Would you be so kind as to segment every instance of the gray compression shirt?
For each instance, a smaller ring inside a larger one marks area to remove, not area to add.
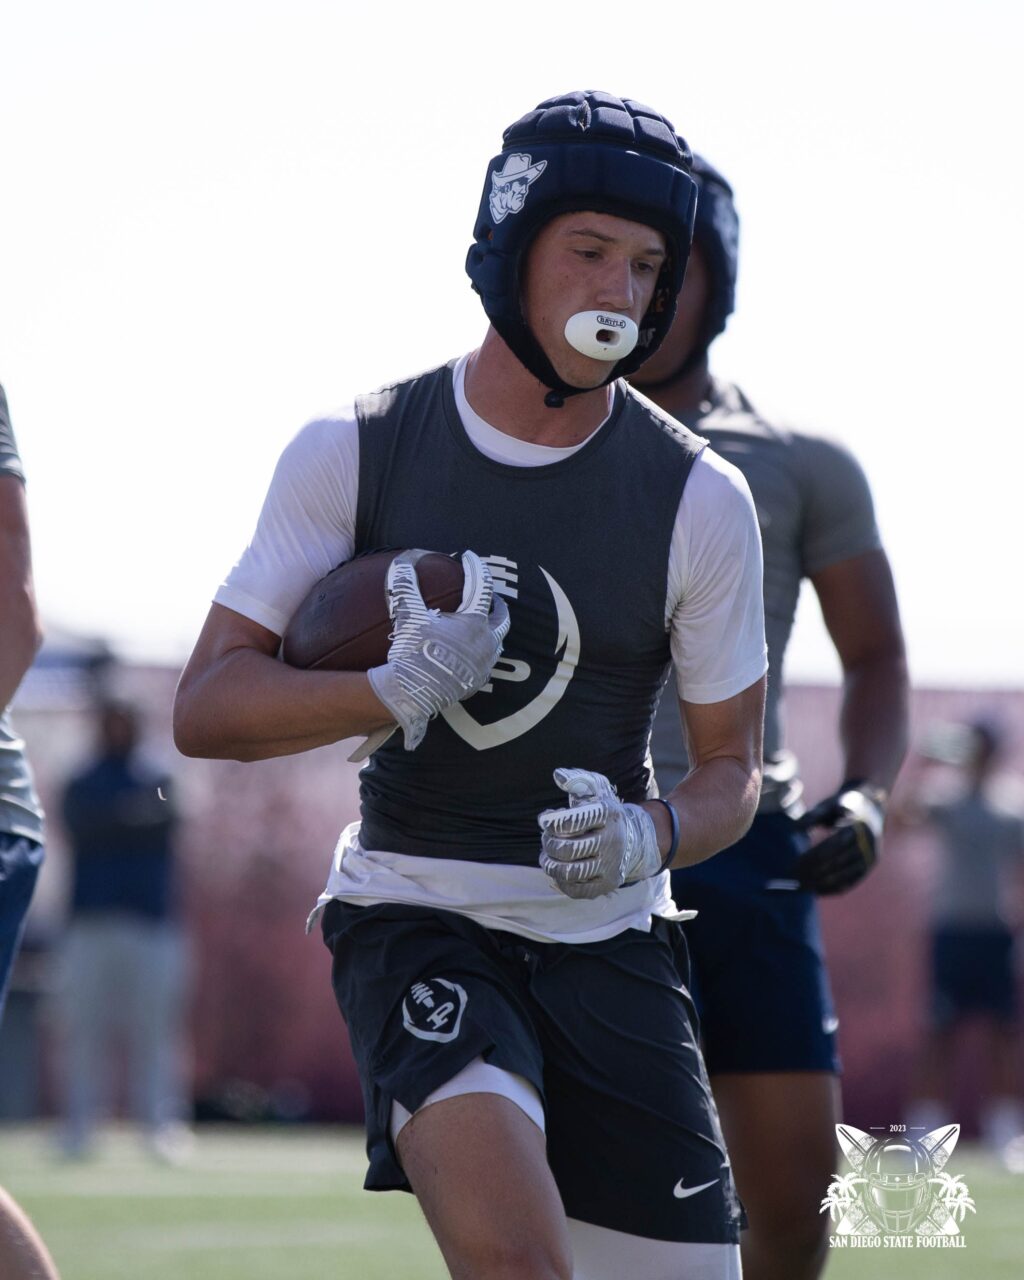
[[[765,622],[769,664],[764,740],[765,772],[761,809],[768,812],[797,804],[801,790],[795,760],[784,749],[783,716],[783,666],[802,581],[827,567],[881,547],[870,491],[861,467],[845,447],[830,439],[768,424],[737,387],[715,380],[697,415],[685,424],[709,439],[713,449],[743,472],[753,494],[764,547]],[[664,795],[684,776],[688,768],[672,679],[668,682],[652,733],[652,751],[659,788]]]

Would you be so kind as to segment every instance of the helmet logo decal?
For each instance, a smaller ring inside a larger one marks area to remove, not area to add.
[[[494,221],[499,224],[510,214],[519,213],[524,206],[529,187],[537,180],[547,166],[547,160],[533,164],[531,155],[516,153],[507,157],[500,172],[491,171],[491,191],[489,197],[489,206]]]

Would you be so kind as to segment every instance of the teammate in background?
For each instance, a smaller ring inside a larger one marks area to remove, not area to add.
[[[750,485],[761,526],[769,671],[762,798],[752,828],[741,841],[709,862],[673,874],[674,899],[699,914],[687,927],[705,1055],[749,1228],[743,1237],[744,1274],[750,1280],[806,1280],[819,1274],[826,1252],[828,1223],[817,1210],[834,1166],[837,1095],[836,1023],[823,956],[815,894],[841,893],[854,886],[873,866],[889,790],[906,749],[907,681],[903,643],[890,568],[881,547],[866,479],[848,450],[829,440],[767,423],[738,388],[711,376],[707,350],[733,310],[737,268],[738,221],[729,184],[699,156],[694,171],[700,188],[693,248],[674,324],[663,346],[630,380],[661,407],[710,440],[712,448],[740,468]],[[796,760],[784,747],[782,728],[783,663],[801,583],[806,577],[814,588],[843,669],[843,698],[838,728],[844,761],[841,785],[805,813]],[[670,698],[656,716],[652,750],[659,786],[675,788],[689,768]]]
[[[442,368],[359,399],[351,412],[305,427],[280,460],[254,538],[220,590],[176,696],[176,738],[186,754],[262,759],[365,733],[372,759],[361,775],[362,821],[343,832],[321,906],[337,996],[361,1071],[368,1124],[369,1188],[413,1188],[455,1278],[722,1280],[739,1275],[739,1208],[693,1029],[666,867],[697,862],[740,837],[752,818],[759,786],[765,655],[758,532],[749,493],[739,474],[620,380],[660,343],[671,321],[689,247],[695,194],[688,150],[661,115],[603,93],[575,93],[547,101],[510,128],[488,170],[467,268],[491,322],[480,348]],[[315,581],[356,552],[382,546],[470,549],[464,605],[456,614],[423,615],[408,555],[398,557],[390,579],[395,634],[388,663],[365,674],[290,670],[274,658],[290,616]],[[649,726],[671,652],[695,769],[664,801],[653,800],[646,750]]]
[[[11,426],[5,394],[0,386],[0,1022],[2,1017],[7,986],[43,854],[43,818],[24,753],[24,744],[15,734],[7,709],[42,640],[34,596],[23,472]],[[0,1275],[5,1280],[54,1280],[57,1274],[52,1260],[28,1218],[6,1192],[0,1187]]]
[[[987,1073],[980,1112],[983,1137],[993,1151],[1010,1159],[1020,1151],[1024,1122],[1017,1029],[1017,1000],[1013,958],[1015,929],[1021,921],[1021,871],[1024,866],[1024,823],[1019,790],[999,774],[1005,734],[994,719],[979,719],[961,728],[950,743],[925,743],[922,760],[958,768],[954,787],[940,788],[938,777],[921,777],[894,815],[901,822],[930,825],[937,837],[938,862],[930,909],[931,1025],[921,1051],[916,1096],[907,1113],[907,1125],[932,1127],[948,1122],[952,1109],[954,1079],[963,1032],[973,1019],[985,1034],[984,1069]]]
[[[174,837],[176,817],[170,780],[140,749],[140,712],[128,702],[107,702],[96,710],[96,756],[65,785],[61,809],[72,853],[72,888],[69,917],[62,950],[59,1005],[62,1030],[63,1152],[74,1158],[89,1154],[106,1102],[119,1036],[128,1050],[133,1117],[140,1123],[147,1147],[156,1158],[177,1163],[190,1146],[182,1077],[186,1000],[186,944],[181,925]]]

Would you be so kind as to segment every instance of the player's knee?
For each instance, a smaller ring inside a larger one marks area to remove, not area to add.
[[[786,1258],[792,1267],[792,1276],[816,1275],[815,1265],[823,1259],[827,1250],[829,1219],[818,1212],[818,1202],[812,1198],[806,1203],[795,1198],[778,1201],[758,1214],[751,1211],[749,1223],[749,1243],[759,1255],[776,1259]]]
[[[820,1213],[817,1206],[813,1205],[808,1208],[792,1214],[781,1223],[781,1230],[785,1232],[787,1245],[796,1256],[812,1260],[822,1255],[827,1247],[829,1221],[827,1216]]]
[[[829,1232],[829,1216],[820,1212],[822,1198],[829,1183],[834,1162],[831,1151],[825,1146],[819,1151],[816,1144],[811,1144],[798,1158],[780,1160],[774,1176],[760,1178],[755,1189],[740,1187],[740,1193],[745,1201],[751,1230],[758,1238],[771,1243],[772,1250],[779,1256],[792,1255],[804,1260],[824,1256]]]

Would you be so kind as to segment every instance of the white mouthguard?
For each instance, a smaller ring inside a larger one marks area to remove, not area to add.
[[[638,340],[638,327],[632,319],[619,313],[600,311],[574,313],[567,321],[564,332],[566,339],[574,349],[591,358],[609,362],[621,360],[633,350]]]

